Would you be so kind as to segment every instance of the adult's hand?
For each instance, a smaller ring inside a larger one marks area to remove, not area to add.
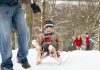
[[[41,12],[41,10],[39,6],[37,5],[35,4],[37,3],[33,3],[32,5],[31,3],[31,7],[34,14],[35,13]]]

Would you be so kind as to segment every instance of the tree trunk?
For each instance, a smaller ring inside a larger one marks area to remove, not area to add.
[[[99,38],[99,42],[98,40],[99,44],[99,52],[100,50],[100,23],[99,26],[99,31],[98,29],[99,33],[99,37],[98,35]]]
[[[13,50],[17,48],[18,46],[17,34],[18,33],[14,30],[13,29],[12,36],[12,41],[13,39],[12,48]]]
[[[45,18],[45,10],[46,4],[45,0],[44,0],[42,4],[42,10],[43,8],[42,15],[42,22],[44,26]]]

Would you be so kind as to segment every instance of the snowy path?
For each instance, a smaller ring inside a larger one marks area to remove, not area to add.
[[[18,64],[16,60],[16,56],[17,50],[14,50],[13,53],[13,60],[12,58],[14,65],[14,69],[17,70],[56,70],[54,69],[59,70],[100,70],[100,52],[96,51],[92,50],[94,51],[79,51],[75,50],[77,51],[67,52],[63,52],[61,53],[62,63],[61,65],[58,65],[56,60],[53,58],[49,57],[45,58],[42,62],[42,64],[38,65],[36,65],[36,50],[34,49],[30,49],[29,51],[28,60],[29,58],[29,63],[30,63],[32,67],[29,69],[23,69],[20,64]],[[0,58],[0,62],[1,64],[1,60]]]

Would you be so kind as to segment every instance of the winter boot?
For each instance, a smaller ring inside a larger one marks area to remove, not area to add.
[[[24,63],[23,62],[22,67],[26,69],[31,67],[31,65],[27,62],[28,63]]]

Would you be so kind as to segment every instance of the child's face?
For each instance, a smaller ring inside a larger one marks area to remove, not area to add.
[[[85,34],[85,37],[88,37],[88,34]]]
[[[45,33],[50,33],[54,31],[55,30],[51,27],[46,27],[45,29]]]
[[[78,39],[79,38],[82,36],[78,35]]]

